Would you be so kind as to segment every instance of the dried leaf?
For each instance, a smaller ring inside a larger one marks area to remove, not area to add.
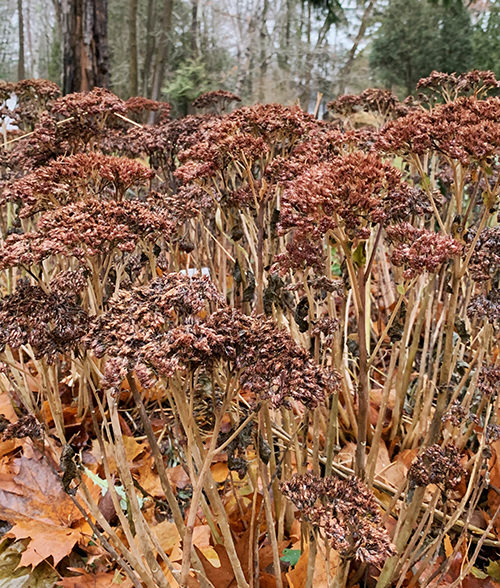
[[[204,568],[207,577],[214,586],[218,588],[236,588],[237,584],[231,566],[229,558],[223,545],[216,545],[214,548],[218,556],[221,563],[220,567],[216,568],[210,563],[201,551],[197,547],[196,549]]]
[[[452,555],[454,550],[452,545],[451,542],[449,535],[446,534],[443,542],[444,544],[445,554],[448,559]]]
[[[135,458],[145,451],[146,447],[143,443],[138,442],[134,437],[123,435],[122,438],[125,449],[126,456],[128,461],[131,462],[135,460]]]
[[[152,527],[152,531],[157,538],[159,543],[167,555],[169,555],[174,547],[180,543],[180,536],[175,523],[170,522],[166,520]]]
[[[77,542],[82,536],[79,530],[39,523],[32,521],[19,521],[7,534],[7,536],[12,536],[18,539],[30,538],[31,540],[22,554],[20,562],[22,566],[31,566],[35,567],[47,558],[53,556],[53,566],[57,565],[61,559],[70,553]]]
[[[179,465],[172,468],[168,468],[167,475],[170,481],[175,487],[179,489],[183,489],[191,483],[189,476],[186,473],[184,469],[181,465]]]
[[[132,585],[131,581],[119,572],[101,572],[94,574],[89,573],[82,569],[69,568],[73,571],[82,571],[80,575],[72,577],[65,577],[56,585],[65,588],[107,588],[111,587],[124,588],[130,588]]]
[[[153,459],[149,456],[142,460],[139,468],[135,470],[134,477],[137,477],[139,483],[144,490],[154,497],[163,497],[164,495],[160,479],[155,469]]]
[[[17,458],[10,462],[0,464],[0,517],[11,522],[29,521],[67,528],[82,519],[82,515],[62,488],[61,481],[42,457],[35,454],[31,457],[23,456]]]
[[[0,415],[2,415],[11,422],[17,421],[17,416],[14,410],[10,399],[6,392],[3,389],[0,393]]]
[[[35,453],[30,457],[24,455],[9,462],[2,463],[0,470],[0,517],[14,524],[8,535],[18,539],[27,538],[31,540],[21,558],[21,565],[34,567],[50,555],[54,557],[54,565],[71,552],[77,541],[86,539],[80,527],[84,521],[81,514],[62,488],[61,482],[44,459]]]
[[[33,569],[18,566],[21,558],[21,554],[25,547],[26,541],[15,541],[5,540],[0,543],[0,588],[52,588],[59,577],[58,573],[47,563],[43,563]]]
[[[227,464],[222,462],[218,462],[211,466],[211,471],[213,479],[218,483],[223,483],[227,479],[229,472]]]
[[[222,565],[218,554],[210,543],[211,539],[211,531],[209,525],[201,525],[194,528],[193,533],[193,544],[199,549],[214,568],[218,568]]]
[[[329,550],[328,565],[327,567],[326,550],[324,545],[318,545],[315,563],[315,567],[313,579],[313,584],[314,588],[328,588],[331,584],[339,564],[339,557],[337,552],[331,549]],[[309,545],[306,545],[303,552],[298,561],[294,569],[286,574],[286,579],[288,580],[290,588],[303,588],[306,582],[309,557]]]
[[[491,561],[488,566],[486,571],[491,578],[496,581],[500,581],[500,560],[496,560],[498,561]]]

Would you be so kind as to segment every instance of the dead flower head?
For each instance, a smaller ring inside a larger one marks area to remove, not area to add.
[[[26,281],[20,280],[15,293],[5,297],[0,303],[0,353],[8,346],[12,349],[17,349],[24,345],[31,345],[36,358],[45,357],[49,363],[55,360],[58,354],[70,352],[79,345],[89,326],[88,314],[76,303],[77,293],[87,284],[82,272],[67,271],[60,273],[58,277],[50,283],[48,292],[37,285],[30,284]]]
[[[73,203],[43,213],[38,220],[36,230],[22,234],[10,234],[0,247],[0,269],[22,265],[32,266],[53,255],[72,256],[85,263],[85,258],[99,254],[106,255],[112,252],[115,248],[121,251],[133,252],[140,240],[156,239],[160,236],[168,239],[172,231],[172,221],[167,211],[138,201],[102,201],[91,199],[85,201]]]
[[[345,479],[334,476],[321,478],[310,473],[296,475],[289,481],[281,484],[281,492],[293,502],[298,509],[302,519],[309,522],[320,530],[344,559],[355,559],[361,562],[378,566],[382,565],[386,559],[395,553],[395,548],[391,543],[387,531],[383,528],[378,506],[372,492],[356,476]]]
[[[154,171],[138,161],[127,158],[110,156],[95,152],[88,152],[59,158],[33,171],[4,189],[1,200],[19,202],[23,208],[20,213],[20,217],[26,217],[41,211],[52,209],[69,203],[91,198],[120,200],[129,188],[147,185],[154,175]]]
[[[209,370],[221,363],[239,375],[240,386],[252,392],[258,400],[268,399],[273,406],[290,406],[290,400],[296,400],[309,407],[314,407],[339,385],[337,373],[321,369],[310,357],[307,351],[295,343],[288,333],[277,328],[273,322],[257,317],[251,317],[227,306],[209,280],[199,277],[191,278],[178,274],[170,274],[154,281],[148,286],[120,292],[110,303],[109,311],[96,319],[88,342],[97,356],[107,356],[105,372],[106,384],[112,387],[118,386],[127,373],[134,370],[144,386],[149,386],[159,377],[169,378],[176,373],[188,373],[199,369]]]
[[[42,434],[42,428],[40,424],[36,419],[34,415],[28,415],[23,417],[22,417],[17,421],[8,425],[3,432],[2,440],[5,441],[12,439],[21,439],[27,437],[34,439],[40,438]]]
[[[443,263],[462,252],[462,245],[450,236],[415,227],[405,221],[395,225],[387,227],[386,231],[389,241],[395,244],[390,260],[397,266],[402,266],[406,268],[404,274],[405,278],[411,278],[425,271],[436,272]]]
[[[411,488],[420,487],[424,487],[430,484],[440,485],[445,491],[454,488],[460,481],[465,472],[461,463],[461,455],[459,449],[451,443],[444,448],[436,444],[425,449],[416,459],[412,464],[408,473]]]

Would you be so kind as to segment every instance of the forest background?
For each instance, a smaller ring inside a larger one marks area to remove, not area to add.
[[[0,0],[0,79],[47,78],[62,86],[65,92],[89,89],[86,85],[106,86],[122,98],[137,95],[167,100],[179,116],[190,112],[192,100],[207,90],[226,89],[239,95],[245,103],[265,102],[300,103],[303,108],[313,110],[318,92],[330,99],[345,93],[357,93],[368,87],[389,87],[402,97],[413,92],[418,80],[434,70],[459,73],[472,69],[491,70],[500,75],[500,5],[491,0],[432,2],[424,0],[197,0]],[[98,79],[86,81],[67,69],[77,67],[77,54],[85,52],[78,45],[91,37],[98,52]],[[94,15],[84,20],[89,30],[75,31],[77,12]]]

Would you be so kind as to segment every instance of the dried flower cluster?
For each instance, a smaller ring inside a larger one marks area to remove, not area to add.
[[[433,273],[438,270],[441,265],[449,259],[460,254],[462,250],[462,245],[450,236],[432,232],[425,229],[418,229],[407,222],[387,227],[386,232],[390,241],[396,243],[391,255],[391,261],[397,266],[403,266],[407,267],[404,274],[407,279],[426,271]]]
[[[3,81],[0,82],[0,101],[4,103],[0,109],[0,115],[7,115],[11,120],[11,124],[25,131],[31,130],[37,122],[41,112],[47,108],[51,102],[60,96],[60,89],[56,84],[48,80],[40,79],[25,79],[15,83],[11,83]],[[12,110],[7,106],[6,101],[13,96],[16,96],[16,103]]]
[[[468,412],[464,406],[459,402],[461,401],[456,400],[443,416],[443,422],[450,422],[454,426],[459,426],[466,422],[469,423],[473,422],[478,423],[477,417],[473,414]]]
[[[500,324],[500,289],[496,288],[492,288],[487,294],[480,294],[473,297],[467,308],[467,313],[469,317],[476,317],[479,319],[485,319],[493,325],[498,327]]]
[[[378,113],[386,120],[407,114],[408,109],[398,99],[396,95],[389,90],[369,88],[358,95],[343,95],[327,104],[327,108],[331,111],[343,115],[350,115],[359,110]]]
[[[125,101],[125,106],[127,110],[127,114],[141,114],[155,112],[159,113],[163,120],[164,119],[168,118],[170,111],[170,105],[166,102],[153,100],[140,96],[134,96]]]
[[[405,155],[411,154],[422,155],[434,151],[455,160],[466,166],[477,163],[486,164],[497,154],[500,141],[500,124],[498,120],[498,112],[500,108],[500,98],[492,97],[482,100],[472,97],[460,97],[452,102],[438,105],[429,111],[417,110],[394,121],[388,122],[380,134],[376,147],[383,151]]]
[[[80,200],[109,197],[121,200],[129,188],[146,185],[154,175],[153,171],[140,162],[124,157],[115,157],[93,152],[91,153],[80,153],[66,157],[62,157],[35,170],[9,186],[3,192],[1,200],[19,202],[23,208],[20,213],[21,217],[29,216],[41,211],[53,209]]]
[[[500,226],[496,226],[490,228],[484,229],[479,236],[470,261],[469,269],[473,279],[480,282],[488,280],[498,281],[500,277]],[[475,236],[471,230],[469,237],[469,241]]]
[[[453,488],[459,483],[465,472],[461,463],[461,454],[457,447],[452,443],[443,448],[439,445],[434,445],[425,449],[411,465],[408,475],[410,482],[410,487],[424,487],[430,484],[440,485],[446,490]]]
[[[46,102],[47,111],[38,114],[32,133],[16,143],[8,158],[8,166],[14,169],[31,169],[45,164],[58,157],[101,148],[116,154],[125,143],[124,138],[128,129],[116,115],[125,116],[128,112],[126,103],[109,91],[101,88],[96,88],[89,92],[74,93]]]
[[[40,424],[36,419],[34,415],[28,415],[23,417],[22,417],[17,421],[8,425],[3,431],[2,440],[4,441],[12,439],[21,439],[27,437],[34,439],[40,438],[42,434],[42,428]]]
[[[173,174],[179,164],[177,159],[179,152],[184,150],[194,143],[193,138],[200,127],[213,117],[207,115],[197,116],[190,115],[181,119],[161,122],[156,125],[147,125],[142,128],[132,127],[124,136],[120,150],[128,155],[135,156],[143,154],[148,156],[152,168],[163,172],[166,181],[169,181],[175,188],[175,181]]]
[[[500,392],[500,366],[489,365],[487,366],[483,366],[480,372],[478,384],[478,389],[482,395],[493,398]]]
[[[77,295],[87,282],[81,272],[68,271],[61,274],[49,284],[49,291],[30,284],[26,281],[20,281],[14,294],[7,296],[0,301],[0,352],[4,351],[7,345],[12,349],[18,349],[23,345],[31,345],[36,358],[46,357],[49,363],[53,362],[59,354],[68,353],[77,347],[88,330],[89,323],[87,314],[76,301]]]
[[[294,240],[287,245],[289,265],[299,268],[304,260],[313,265],[318,265],[318,255],[322,254],[318,247],[322,236],[329,231],[335,232],[337,228],[350,240],[368,238],[374,225],[384,225],[405,219],[413,214],[427,211],[427,206],[420,192],[403,181],[400,173],[390,164],[382,160],[377,154],[355,151],[306,168],[297,178],[286,183],[280,217],[280,226],[282,231],[294,230]]]
[[[338,386],[337,375],[321,370],[310,358],[308,353],[294,342],[290,335],[278,329],[272,322],[247,316],[226,306],[210,282],[204,278],[190,278],[177,274],[170,274],[152,282],[149,286],[120,292],[112,302],[110,310],[95,320],[88,342],[98,357],[106,355],[106,383],[111,386],[118,387],[128,372],[134,371],[145,386],[150,385],[158,376],[169,377],[178,371],[205,369],[225,361],[238,376],[241,386],[251,391],[260,399],[269,399],[274,406],[289,405],[288,397],[311,407],[323,401],[328,393]],[[214,304],[218,309],[204,317],[203,309],[207,309]]]
[[[111,92],[103,88],[96,88],[89,92],[80,92],[69,94],[58,99],[52,103],[50,111],[66,118],[73,117],[81,122],[93,122],[97,124],[102,124],[107,117],[112,113],[119,113],[125,115],[127,110],[126,103],[120,99]]]
[[[472,93],[475,97],[480,96],[490,91],[500,87],[500,83],[496,79],[494,72],[488,71],[473,70],[462,74],[448,73],[433,71],[428,77],[420,79],[417,85],[417,89],[425,89],[439,94],[448,100],[455,99],[458,95]]]
[[[203,93],[192,102],[193,107],[201,109],[206,108],[218,112],[222,112],[232,102],[241,102],[241,98],[232,92],[221,90],[216,90]]]
[[[184,182],[208,180],[220,172],[226,176],[234,170],[237,175],[241,175],[241,164],[249,171],[262,158],[271,159],[276,155],[278,150],[289,152],[298,139],[304,136],[315,124],[314,118],[297,107],[286,107],[276,104],[269,104],[241,108],[224,117],[217,117],[209,120],[201,126],[194,139],[192,147],[180,153],[179,158],[183,165],[176,171],[176,176]],[[235,190],[240,186],[234,186]]]
[[[0,269],[16,266],[32,267],[52,255],[73,256],[84,263],[86,258],[100,254],[109,255],[115,248],[121,251],[133,252],[139,241],[154,241],[160,238],[170,239],[172,231],[172,222],[169,214],[164,210],[155,211],[145,203],[134,201],[102,201],[91,199],[71,204],[43,213],[38,220],[36,230],[26,233],[9,235],[0,247]]]
[[[396,552],[387,532],[382,526],[379,508],[371,491],[360,481],[354,477],[343,479],[333,476],[321,478],[310,473],[295,475],[290,481],[281,484],[281,492],[293,502],[300,512],[301,518],[319,528],[332,543],[333,548],[337,550],[343,559],[355,559],[366,564],[381,565]]]

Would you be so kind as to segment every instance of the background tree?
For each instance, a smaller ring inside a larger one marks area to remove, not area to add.
[[[470,17],[465,7],[460,3],[451,3],[445,6],[438,6],[419,0],[390,0],[386,9],[381,15],[379,28],[376,33],[372,48],[370,62],[382,82],[388,85],[403,87],[407,95],[413,91],[418,80],[434,70],[462,73],[472,66],[471,24]]]
[[[137,43],[137,24],[138,0],[130,0],[129,7],[129,45],[130,55],[129,78],[129,85],[130,83],[129,94],[132,96],[137,96],[139,92],[138,89],[138,66]]]
[[[485,0],[463,3],[459,0],[279,0],[271,3],[259,0],[56,0],[23,0],[25,77],[44,77],[62,84],[63,52],[65,67],[65,91],[88,88],[94,85],[108,85],[121,97],[137,94],[172,101],[175,113],[187,112],[191,97],[207,89],[227,89],[240,95],[244,102],[280,102],[290,104],[299,100],[303,108],[313,109],[318,91],[330,100],[342,93],[356,93],[380,83],[408,91],[419,77],[435,69],[462,71],[467,68],[492,69],[500,74],[500,10],[492,0]],[[18,0],[0,0],[0,77],[13,81],[18,78],[19,51]],[[108,65],[106,36],[109,42],[109,61]]]
[[[485,70],[493,70],[499,78],[500,74],[500,6],[498,3],[488,2],[485,10],[480,11],[473,29],[472,38],[472,43],[474,67]]]
[[[23,8],[23,4],[22,0],[18,0],[17,6],[18,10],[18,32],[19,44],[18,67],[18,80],[21,80],[25,78],[25,57],[24,34],[24,23]]]
[[[109,87],[109,64],[107,30],[107,0],[60,0],[61,25],[63,41],[63,93],[89,90],[96,86],[103,87]]]

